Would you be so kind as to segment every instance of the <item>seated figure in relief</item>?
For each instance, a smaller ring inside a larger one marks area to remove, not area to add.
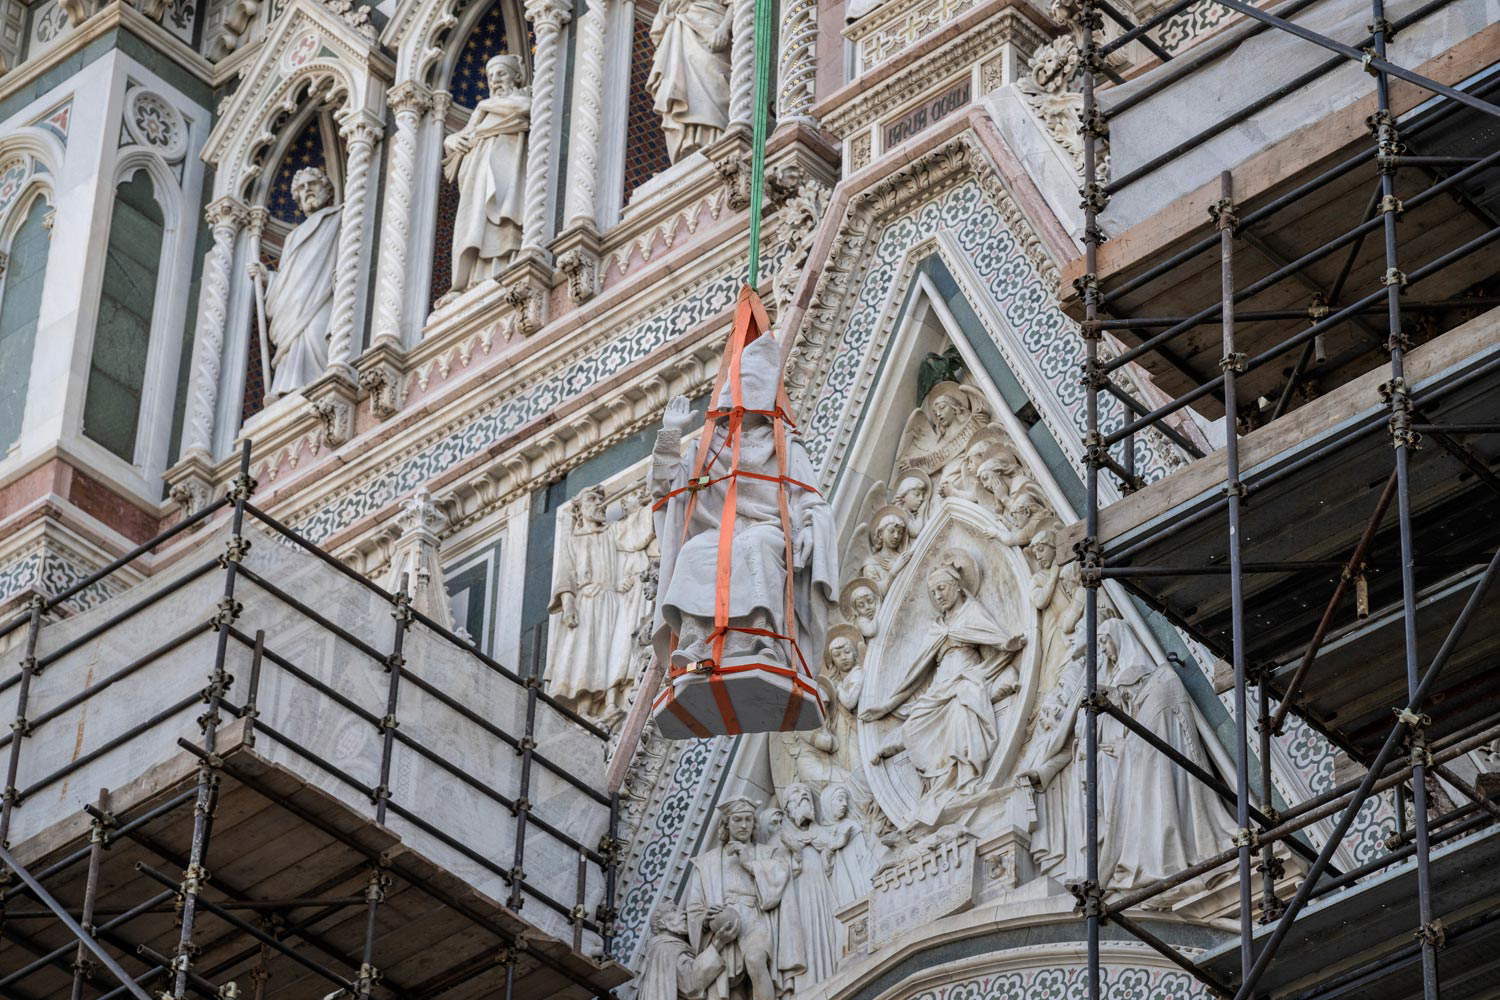
[[[733,16],[729,5],[719,0],[662,0],[649,31],[656,48],[647,86],[654,100],[654,109],[661,117],[670,159],[674,163],[717,140],[728,125],[730,63],[728,54]]]
[[[491,58],[485,66],[491,95],[479,102],[463,129],[444,140],[443,176],[458,185],[459,202],[454,221],[452,249],[452,291],[438,301],[440,305],[483,280],[496,276],[510,263],[521,244],[524,212],[523,203],[531,98],[523,83],[523,68],[519,56],[504,54]]]
[[[272,352],[273,376],[266,395],[268,400],[299,390],[322,375],[327,362],[341,206],[333,201],[334,187],[321,167],[304,167],[293,176],[291,194],[306,218],[285,238],[277,270],[270,272],[257,260],[247,266],[253,281],[267,281],[264,299],[265,319]]]

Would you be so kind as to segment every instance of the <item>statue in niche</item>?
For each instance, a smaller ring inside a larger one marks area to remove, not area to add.
[[[790,983],[795,991],[801,992],[826,979],[836,968],[837,953],[834,893],[831,881],[832,859],[828,851],[829,838],[817,821],[815,797],[809,785],[797,781],[781,789],[780,796],[785,817],[778,834],[792,862],[792,877],[782,904],[783,918],[793,918],[802,935],[802,969]]]
[[[803,937],[794,908],[783,908],[783,899],[792,875],[792,861],[780,843],[756,842],[757,811],[754,802],[738,796],[720,804],[719,844],[692,860],[684,906],[689,945],[696,954],[719,935],[720,928],[728,928],[722,946],[715,944],[723,959],[723,969],[708,983],[703,995],[710,1000],[777,1000],[805,968],[801,957]]]
[[[321,377],[326,366],[340,223],[340,205],[333,202],[334,187],[322,167],[304,167],[293,176],[290,193],[306,218],[285,238],[277,270],[269,272],[259,260],[247,265],[252,281],[265,282],[264,311],[273,362],[272,382],[266,395],[268,401],[296,391]]]
[[[927,575],[928,591],[935,613],[926,645],[887,700],[861,709],[860,720],[872,723],[895,713],[901,720],[897,737],[877,749],[873,764],[905,751],[923,781],[919,817],[930,824],[951,800],[976,792],[999,740],[996,706],[1018,691],[1019,678],[1013,662],[1026,637],[1008,632],[977,599],[982,573],[977,561],[964,551],[947,550]]]
[[[1100,874],[1106,889],[1121,890],[1140,886],[1179,871],[1234,844],[1235,822],[1222,801],[1202,783],[1185,778],[1176,764],[1141,741],[1120,732],[1110,740],[1117,747],[1113,780],[1100,782],[1101,792],[1109,797],[1108,824],[1101,823]],[[1108,694],[1120,708],[1188,759],[1207,769],[1211,768],[1209,749],[1213,737],[1180,678],[1170,666],[1158,666],[1132,628],[1120,618],[1112,618],[1101,625],[1099,643],[1103,680]],[[1154,898],[1148,906],[1166,908],[1202,891],[1201,880]],[[1145,829],[1153,832],[1149,837],[1138,836]]]
[[[668,499],[656,523],[661,540],[660,599],[654,624],[659,661],[685,670],[714,657],[710,641],[715,619],[719,533],[727,498],[730,455],[721,447],[727,436],[727,421],[718,421],[710,450],[713,460],[704,471],[714,483],[692,494],[683,489],[693,475],[693,457],[682,455],[681,435],[694,418],[687,398],[679,396],[669,402],[653,453],[651,477],[653,496]],[[787,634],[785,582],[787,572],[793,573],[798,647],[810,659],[822,650],[837,577],[837,544],[831,509],[819,493],[797,488],[787,489],[788,515],[792,532],[792,566],[786,566],[786,546],[777,484],[769,480],[738,478],[729,603],[730,625]],[[766,334],[745,347],[741,360],[741,400],[747,411],[775,410],[781,362],[777,341]],[[744,413],[738,448],[739,469],[770,478],[779,475],[772,424],[758,412]],[[733,630],[725,634],[721,665],[750,662],[786,665],[783,644],[768,636]],[[815,482],[815,473],[800,438],[789,436],[786,475],[802,483]],[[725,410],[733,406],[727,384],[716,403]],[[695,497],[691,520],[685,524],[689,496]],[[677,647],[669,652],[667,646],[672,632],[677,634]]]
[[[635,496],[628,497],[622,517],[610,521],[604,489],[597,485],[583,490],[569,506],[572,522],[557,541],[550,611],[555,615],[549,640],[548,688],[552,694],[585,716],[610,726],[623,717],[629,700],[637,633],[646,608],[645,579],[649,574],[654,536],[649,508]]]
[[[651,915],[649,926],[651,935],[646,943],[637,989],[638,1000],[702,1000],[711,984],[722,975],[725,965],[722,953],[734,940],[736,928],[732,919],[721,916],[710,919],[710,933],[702,951],[696,953],[688,938],[687,918],[682,909],[670,901],[661,901]]]
[[[661,116],[669,157],[673,164],[714,142],[726,129],[728,121],[730,63],[729,52],[733,13],[729,4],[720,0],[661,0],[649,32],[656,49],[647,83],[656,113]]]
[[[849,788],[836,784],[825,787],[820,804],[822,823],[820,847],[828,861],[833,892],[835,913],[865,896],[871,889],[871,878],[875,869],[874,860],[864,826],[852,814],[852,799]]]
[[[523,203],[531,98],[523,82],[523,65],[518,55],[503,54],[492,57],[484,67],[491,94],[477,104],[464,128],[444,140],[443,177],[458,185],[459,195],[452,242],[452,290],[439,301],[439,306],[482,281],[496,276],[510,263],[521,244],[524,213]]]

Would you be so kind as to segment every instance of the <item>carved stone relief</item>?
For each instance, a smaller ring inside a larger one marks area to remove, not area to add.
[[[642,648],[641,633],[649,611],[649,578],[658,553],[645,481],[638,479],[613,497],[601,486],[588,487],[560,510],[554,553],[547,673],[549,691],[585,716],[610,726],[624,716],[636,672],[633,668]]]

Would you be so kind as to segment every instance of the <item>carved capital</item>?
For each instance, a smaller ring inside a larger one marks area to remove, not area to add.
[[[249,209],[247,219],[247,228],[251,236],[258,239],[262,236],[265,224],[269,217],[269,210],[264,205],[257,205]]]
[[[216,232],[221,229],[229,229],[231,233],[240,231],[251,218],[248,208],[238,199],[231,196],[224,196],[209,203],[205,209],[205,219]]]
[[[571,5],[564,0],[529,0],[525,5],[526,18],[534,23],[539,35],[548,31],[557,32],[571,15]]]
[[[342,117],[340,121],[340,133],[352,147],[356,145],[373,146],[380,136],[383,130],[381,123],[362,112],[354,112]]]
[[[452,94],[444,89],[432,94],[430,111],[432,118],[436,121],[441,122],[445,119],[452,103]]]
[[[423,113],[433,106],[434,96],[427,88],[414,81],[405,81],[392,88],[387,94],[387,101],[393,112],[398,114],[405,112]]]

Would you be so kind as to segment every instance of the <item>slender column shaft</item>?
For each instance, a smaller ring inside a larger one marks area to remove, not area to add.
[[[596,226],[598,162],[603,112],[606,7],[602,0],[591,0],[582,16],[577,19],[570,127],[568,166],[566,181],[564,223],[567,228]]]
[[[730,127],[740,126],[749,129],[752,122],[752,107],[754,96],[754,6],[754,0],[729,0],[732,5],[730,96],[728,123]]]
[[[193,350],[189,397],[184,425],[183,453],[198,452],[206,456],[211,453],[230,296],[230,284],[237,236],[249,217],[246,207],[234,198],[225,197],[212,202],[205,211],[213,239],[203,269],[200,302]]]
[[[366,280],[364,265],[366,254],[365,227],[373,150],[379,134],[379,126],[361,117],[353,117],[344,123],[342,130],[347,146],[343,202],[341,211],[332,310],[329,331],[328,370],[333,371],[348,370],[355,351],[355,325],[360,291]]]
[[[423,116],[431,105],[431,97],[423,87],[409,81],[393,88],[387,98],[395,114],[395,128],[389,159],[385,190],[378,276],[374,340],[400,345],[403,339],[401,327],[410,259],[412,197],[415,189],[418,139]]]
[[[811,112],[815,94],[817,23],[817,0],[783,0],[780,13],[778,89],[775,108],[778,122],[799,121],[815,122]]]
[[[526,14],[533,23],[536,40],[533,61],[532,98],[524,193],[522,251],[540,252],[551,235],[548,212],[552,153],[555,139],[555,116],[559,91],[558,86],[559,54],[561,28],[570,15],[571,7],[565,0],[530,0],[526,6]]]

